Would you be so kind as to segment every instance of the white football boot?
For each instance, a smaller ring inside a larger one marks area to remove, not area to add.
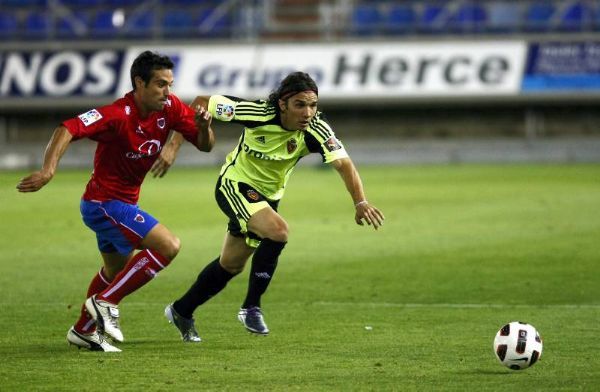
[[[115,341],[120,342],[124,342],[124,337],[119,325],[119,311],[118,306],[101,300],[96,300],[96,294],[86,300],[85,305],[87,310],[96,322],[99,333],[103,333],[109,336]]]
[[[81,334],[74,330],[74,327],[71,327],[68,332],[66,337],[69,344],[77,346],[79,349],[84,348],[92,351],[115,352],[121,352],[120,349],[112,345],[101,335],[96,331],[90,334]]]

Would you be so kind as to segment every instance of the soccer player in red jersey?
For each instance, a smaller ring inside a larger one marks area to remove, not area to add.
[[[34,192],[39,190],[53,178],[60,159],[71,142],[83,138],[88,138],[97,142],[93,171],[82,198],[80,208],[84,223],[95,232],[104,265],[90,283],[80,317],[66,335],[69,343],[92,350],[103,351],[121,351],[105,340],[104,335],[111,337],[113,341],[122,342],[124,338],[119,326],[118,305],[122,299],[147,283],[173,260],[180,248],[180,240],[163,225],[137,205],[141,184],[166,142],[170,130],[175,130],[202,151],[209,152],[214,145],[214,135],[211,128],[212,116],[198,104],[198,97],[188,106],[171,93],[174,63],[169,58],[146,50],[136,58],[131,67],[132,91],[109,105],[94,109],[66,121],[56,128],[46,148],[42,168],[21,180],[16,188],[21,192]]]

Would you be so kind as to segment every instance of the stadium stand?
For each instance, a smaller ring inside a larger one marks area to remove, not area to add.
[[[600,0],[565,0],[485,1],[463,0],[394,1],[388,0],[312,0],[303,2],[294,0],[227,0],[223,1],[165,0],[0,0],[0,36],[27,39],[58,36],[92,40],[102,40],[118,38],[141,38],[164,39],[187,37],[191,39],[204,38],[236,39],[240,37],[273,38],[289,38],[291,33],[300,38],[315,39],[314,32],[320,33],[322,39],[358,36],[392,37],[398,35],[443,34],[469,35],[476,34],[516,34],[546,32],[569,33],[600,31]],[[256,18],[256,9],[261,11],[261,18]],[[69,17],[77,20],[70,24]]]

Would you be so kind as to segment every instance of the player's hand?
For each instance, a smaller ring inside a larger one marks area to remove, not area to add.
[[[41,170],[35,172],[24,178],[18,183],[16,187],[19,192],[36,192],[44,186],[54,177],[50,174]]]
[[[175,160],[176,156],[175,148],[168,143],[162,150],[159,156],[152,166],[150,170],[154,178],[158,177],[161,178],[165,175],[173,164]]]
[[[385,218],[382,212],[374,206],[367,203],[359,203],[356,208],[355,220],[357,224],[362,226],[365,222],[376,230],[382,225]]]
[[[210,126],[212,122],[212,116],[208,110],[202,106],[197,105],[195,109],[196,113],[195,118],[196,125],[201,132],[206,132]]]

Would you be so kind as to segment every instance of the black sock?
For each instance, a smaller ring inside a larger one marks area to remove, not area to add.
[[[234,275],[224,269],[219,262],[219,257],[210,263],[201,271],[196,280],[185,294],[178,300],[174,302],[173,306],[178,314],[186,318],[192,318],[192,315],[196,308],[221,291],[226,286],[228,282]]]
[[[260,306],[260,300],[270,283],[276,268],[279,256],[286,244],[285,242],[279,242],[268,239],[263,239],[254,253],[249,279],[248,293],[244,302],[242,308],[246,309],[253,306]]]

